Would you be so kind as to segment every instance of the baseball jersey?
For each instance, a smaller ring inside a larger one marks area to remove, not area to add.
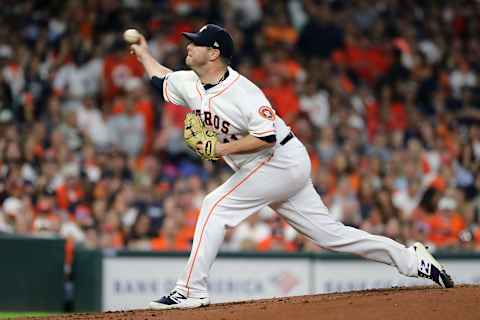
[[[218,135],[220,142],[225,143],[242,138],[250,134],[256,137],[276,136],[277,144],[288,135],[290,129],[281,118],[277,116],[270,103],[261,90],[256,85],[228,66],[228,75],[226,79],[214,86],[205,90],[199,78],[194,71],[178,71],[167,74],[163,82],[163,95],[165,100],[174,104],[186,106],[200,116],[206,126],[214,130]],[[223,157],[230,166],[239,167],[255,159],[271,154],[273,149],[270,148],[247,154],[237,154]]]

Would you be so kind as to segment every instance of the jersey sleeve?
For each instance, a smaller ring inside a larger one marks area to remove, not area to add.
[[[253,83],[246,79],[242,79],[240,85],[241,87],[237,95],[237,102],[239,107],[243,114],[248,133],[249,134],[258,138],[276,135],[277,129],[275,125],[276,121],[276,114],[265,94]]]
[[[275,121],[275,117],[276,117],[274,109],[268,104],[268,101],[264,101],[264,103],[259,103],[249,108],[248,121],[248,128],[249,134],[258,137],[264,137],[271,136],[276,134]]]
[[[172,72],[166,75],[163,82],[163,96],[165,101],[178,105],[188,106],[188,101],[186,100],[187,94],[187,85],[194,80],[191,73],[194,73],[191,71],[175,71],[177,72]]]

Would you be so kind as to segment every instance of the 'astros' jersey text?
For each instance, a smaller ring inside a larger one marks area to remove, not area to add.
[[[180,71],[169,73],[165,78],[163,86],[163,95],[165,100],[174,104],[187,106],[203,119],[204,124],[217,132],[220,142],[224,143],[244,137],[249,134],[258,137],[276,135],[277,144],[289,134],[289,129],[281,118],[277,116],[270,103],[261,90],[252,82],[229,67],[229,75],[225,80],[213,87],[205,90],[198,76],[192,71]],[[270,154],[273,150],[267,149],[255,153],[227,156],[225,160],[231,165],[238,167],[254,159]]]

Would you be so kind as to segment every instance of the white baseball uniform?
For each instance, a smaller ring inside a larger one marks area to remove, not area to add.
[[[297,230],[322,247],[331,250],[351,253],[396,267],[400,273],[409,276],[417,276],[417,260],[414,250],[385,237],[373,235],[358,229],[345,226],[331,217],[328,210],[315,190],[311,180],[311,163],[304,145],[295,137],[282,145],[282,140],[291,132],[283,120],[277,116],[262,91],[253,83],[229,67],[228,78],[206,91],[194,71],[179,71],[168,74],[163,83],[163,95],[165,100],[172,103],[189,107],[200,116],[206,125],[215,129],[222,142],[238,139],[247,135],[262,137],[275,134],[277,142],[274,147],[250,154],[228,156],[223,159],[236,171],[227,181],[205,197],[196,226],[192,249],[185,271],[177,282],[176,290],[187,296],[200,298],[208,296],[207,279],[209,272],[223,240],[226,226],[233,227],[252,214],[261,210],[271,210],[268,206],[273,203],[280,204],[276,210],[283,217]]]

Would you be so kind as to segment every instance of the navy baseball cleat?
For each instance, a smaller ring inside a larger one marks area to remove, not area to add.
[[[451,277],[435,258],[429,253],[423,244],[418,242],[412,245],[417,256],[418,262],[418,276],[421,277],[430,279],[435,282],[439,285],[444,288],[454,288],[454,283]]]
[[[154,301],[149,304],[150,309],[160,310],[173,309],[183,309],[196,308],[208,305],[210,302],[208,297],[200,298],[187,297],[184,295],[174,290],[167,296],[165,296],[158,300]]]

